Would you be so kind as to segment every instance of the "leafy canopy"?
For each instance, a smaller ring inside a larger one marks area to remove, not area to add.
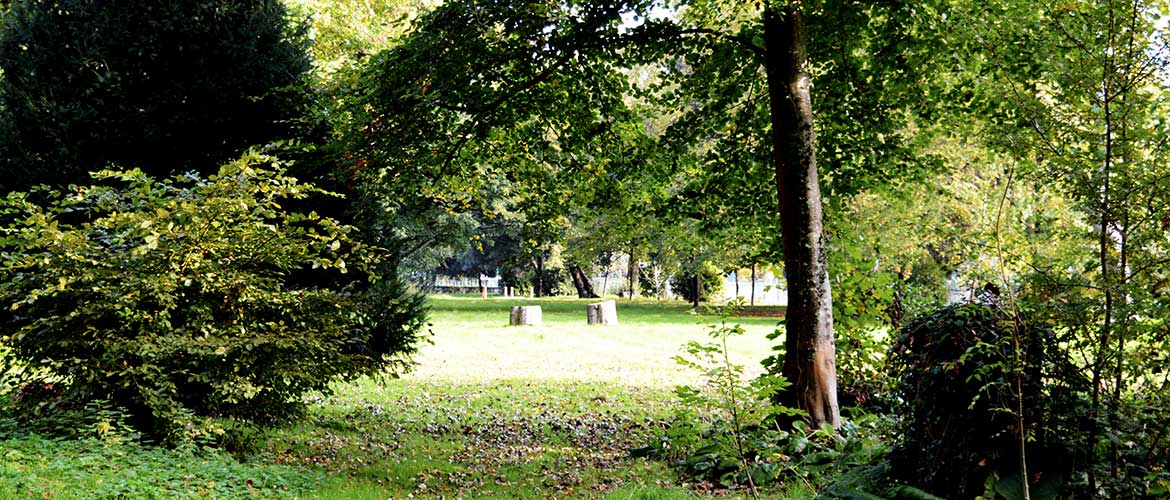
[[[19,190],[42,183],[61,185],[82,181],[88,172],[113,164],[141,169],[150,175],[165,176],[192,169],[208,173],[249,146],[269,141],[283,134],[296,106],[294,88],[311,68],[303,26],[291,22],[280,0],[245,2],[239,0],[102,2],[75,0],[22,0],[13,2],[0,21],[0,120],[0,180],[0,191]]]

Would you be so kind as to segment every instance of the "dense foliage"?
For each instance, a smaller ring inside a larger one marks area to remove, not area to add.
[[[1023,1],[476,0],[383,2],[294,0],[310,27],[289,20],[280,2],[86,2],[71,0],[0,1],[0,192],[44,182],[61,187],[110,162],[141,170],[100,173],[96,186],[13,194],[0,212],[0,351],[22,377],[15,397],[28,414],[72,415],[109,399],[157,438],[175,441],[203,432],[193,416],[279,417],[297,408],[300,395],[339,377],[401,367],[425,321],[423,301],[398,276],[425,283],[436,274],[499,274],[521,294],[594,296],[589,274],[626,275],[629,291],[662,297],[670,287],[688,301],[717,299],[724,269],[784,268],[790,300],[768,369],[785,375],[743,381],[744,369],[727,358],[725,340],[741,331],[725,320],[710,327],[715,344],[689,344],[682,363],[707,375],[706,387],[678,391],[685,409],[664,438],[642,451],[672,458],[685,477],[733,488],[797,479],[838,497],[1164,497],[1170,489],[1170,371],[1170,186],[1167,0],[1076,1],[1042,5]],[[344,203],[249,160],[212,176],[154,180],[187,169],[205,174],[243,147],[277,138],[292,119],[301,137],[281,144],[297,157],[295,173],[347,196]],[[320,79],[303,88],[311,42]],[[788,421],[794,414],[776,401],[804,410],[812,426]]]
[[[1037,327],[1022,327],[1005,314],[983,305],[961,305],[944,308],[911,321],[898,334],[890,364],[897,377],[897,394],[904,407],[905,420],[901,440],[892,457],[895,476],[944,498],[970,498],[985,492],[985,481],[1020,481],[1020,439],[1028,440],[1030,471],[1034,490],[1060,491],[1073,465],[1067,427],[1057,436],[1060,425],[1070,422],[1069,413],[1075,411],[1062,387],[1078,384],[1069,379],[1068,362],[1060,363],[1051,330]],[[1044,388],[1044,377],[1063,379]],[[1057,358],[1047,359],[1049,350]]]
[[[290,128],[286,121],[296,116],[296,90],[311,67],[303,27],[291,22],[280,0],[249,1],[221,0],[192,2],[144,1],[22,0],[11,3],[0,22],[0,75],[0,153],[0,191],[19,190],[42,183],[58,185],[85,181],[86,173],[114,164],[162,177],[189,170],[212,174],[220,163],[238,155],[244,148],[278,138]]]
[[[188,175],[158,181],[137,170],[94,174],[98,185],[10,194],[1,205],[6,223],[0,236],[0,303],[4,312],[3,360],[23,385],[17,401],[32,415],[52,413],[93,400],[107,400],[131,412],[138,427],[164,442],[183,441],[193,415],[230,416],[264,420],[287,416],[302,406],[301,394],[324,389],[336,378],[404,368],[413,342],[422,329],[421,299],[404,291],[399,283],[371,284],[379,252],[355,241],[354,229],[319,215],[286,210],[284,205],[327,193],[283,175],[279,161],[252,152],[208,178]]]
[[[673,292],[687,301],[693,302],[697,301],[706,302],[721,298],[724,285],[724,277],[715,266],[709,263],[704,263],[699,266],[698,279],[696,284],[696,273],[684,271],[674,275],[671,279],[671,287]]]
[[[1146,420],[1146,413],[1165,414],[1168,400],[1167,355],[1170,333],[1165,320],[1170,304],[1166,294],[1170,190],[1166,143],[1170,96],[1163,82],[1170,60],[1166,19],[1170,5],[1160,0],[1141,0],[1123,3],[1086,1],[1036,8],[1019,2],[996,2],[964,9],[957,14],[989,16],[963,38],[971,54],[983,54],[971,65],[996,76],[978,90],[976,103],[996,117],[985,127],[987,144],[1019,160],[1018,169],[1009,170],[1001,212],[1019,212],[1025,223],[1024,238],[1003,238],[1003,282],[1019,295],[1021,309],[1053,326],[1057,343],[1076,364],[1075,390],[1083,405],[1072,410],[1084,421],[1078,433],[1060,428],[1064,436],[1086,452],[1073,479],[1079,497],[1165,496],[1167,426]],[[1069,217],[1054,218],[1052,211],[1017,205],[1012,184],[1036,184],[1051,189],[1069,208]],[[1009,46],[1021,47],[1017,52],[996,49]]]
[[[675,360],[684,367],[703,375],[705,384],[699,386],[678,386],[675,391],[683,405],[666,432],[649,445],[631,450],[633,454],[666,458],[685,477],[733,488],[745,487],[758,497],[757,488],[790,481],[815,484],[818,489],[827,486],[845,471],[864,465],[885,454],[887,448],[880,440],[880,431],[888,427],[888,419],[862,414],[839,430],[827,425],[819,429],[810,429],[799,418],[805,412],[773,403],[774,396],[787,388],[791,383],[779,375],[764,375],[744,381],[745,367],[731,361],[728,350],[728,339],[746,333],[741,325],[733,323],[733,317],[742,307],[742,300],[728,305],[711,309],[715,316],[706,319],[710,342],[689,341]],[[850,494],[865,495],[849,485],[839,485],[846,499]]]
[[[60,412],[36,421],[30,427],[28,420],[12,414],[6,404],[0,407],[0,445],[5,451],[5,459],[0,465],[0,498],[109,498],[168,499],[190,494],[202,498],[244,498],[293,499],[303,495],[303,491],[316,487],[325,479],[322,474],[285,465],[242,463],[225,451],[198,447],[216,436],[206,436],[174,449],[140,446],[138,433],[129,423],[130,415],[99,400],[73,411]],[[61,431],[67,431],[67,439],[62,439]]]

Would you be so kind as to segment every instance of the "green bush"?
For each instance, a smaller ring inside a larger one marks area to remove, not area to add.
[[[700,273],[701,291],[699,298],[700,302],[708,302],[713,298],[721,297],[724,283],[724,278],[721,272],[713,265],[705,262]],[[695,296],[694,273],[682,271],[671,277],[671,288],[674,293],[688,301],[693,302]]]
[[[99,185],[11,194],[0,203],[0,311],[7,314],[0,335],[10,385],[22,388],[16,398],[28,415],[48,414],[104,399],[130,412],[134,425],[161,442],[180,443],[206,428],[206,416],[265,421],[290,416],[303,408],[302,394],[326,389],[334,379],[403,368],[425,318],[420,298],[405,290],[397,279],[377,281],[371,271],[378,262],[378,252],[354,240],[354,229],[318,215],[286,211],[281,203],[329,194],[285,176],[278,161],[252,152],[206,179],[191,174],[159,182],[137,171],[96,173]]]
[[[706,383],[701,387],[679,386],[676,391],[683,406],[666,432],[656,442],[631,451],[636,455],[646,455],[670,459],[684,477],[721,484],[726,487],[755,487],[798,481],[820,490],[833,483],[834,479],[850,469],[869,464],[885,453],[886,448],[880,436],[886,425],[877,417],[865,414],[844,423],[840,431],[826,425],[823,429],[811,429],[799,418],[805,412],[774,404],[775,396],[791,384],[779,375],[762,375],[749,381],[744,380],[744,367],[731,362],[727,352],[727,339],[744,333],[742,326],[729,322],[743,304],[740,298],[728,305],[714,310],[718,316],[708,324],[710,343],[689,342],[675,359],[680,365],[704,375]]]
[[[901,441],[891,455],[894,477],[945,498],[972,498],[990,489],[1003,492],[1013,480],[1019,489],[1020,467],[1019,440],[1021,408],[1028,440],[1027,450],[1029,474],[1033,480],[1033,498],[1043,498],[1038,492],[1059,490],[1077,460],[1069,439],[1078,405],[1074,396],[1061,388],[1064,384],[1078,385],[1076,371],[1055,345],[1052,330],[1026,324],[1020,329],[1007,313],[992,307],[968,304],[942,308],[909,322],[899,333],[889,360],[897,380],[897,393],[905,417]]]

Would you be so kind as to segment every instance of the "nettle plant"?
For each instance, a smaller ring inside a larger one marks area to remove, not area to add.
[[[0,341],[6,387],[15,388],[14,399],[31,415],[79,408],[89,401],[106,400],[128,411],[143,431],[162,442],[179,442],[207,429],[196,416],[225,416],[259,420],[287,417],[303,406],[302,394],[325,389],[337,377],[376,373],[403,360],[403,343],[379,339],[370,324],[379,313],[363,297],[375,279],[370,271],[380,258],[377,250],[354,240],[355,229],[328,218],[284,209],[311,196],[333,196],[285,175],[279,161],[252,151],[208,178],[187,175],[159,181],[136,170],[93,173],[97,185],[9,194],[0,204]]]

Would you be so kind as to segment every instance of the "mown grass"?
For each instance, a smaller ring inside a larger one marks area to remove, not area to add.
[[[619,326],[586,326],[584,301],[570,299],[540,300],[437,296],[432,298],[434,335],[420,351],[417,369],[398,378],[368,379],[338,385],[332,395],[315,397],[307,419],[269,431],[254,441],[255,451],[239,462],[221,452],[188,453],[109,443],[98,440],[53,442],[34,436],[14,437],[0,443],[8,451],[0,471],[0,498],[195,498],[306,498],[329,499],[439,498],[581,498],[670,499],[699,497],[708,494],[681,483],[664,463],[627,457],[626,449],[644,444],[663,431],[677,408],[672,386],[699,381],[699,375],[681,370],[671,359],[685,342],[705,338],[705,328],[684,303],[619,302]],[[763,337],[775,328],[775,318],[741,318],[748,333],[731,344],[732,359],[754,370],[773,344]],[[510,305],[539,303],[545,312],[543,327],[507,327]]]
[[[465,297],[437,296],[432,300],[435,329],[434,344],[422,350],[413,379],[471,380],[502,379],[596,381],[609,381],[632,387],[672,387],[683,381],[697,381],[697,375],[682,369],[671,360],[685,341],[705,339],[706,329],[688,305],[680,302],[622,301],[619,306],[619,326],[592,326],[586,324],[585,304],[593,301],[574,299],[546,299],[539,301],[524,299],[481,299]],[[735,339],[731,347],[732,360],[747,367],[753,374],[763,370],[758,361],[768,355],[773,344],[764,337],[775,329],[778,320],[773,318],[743,317],[735,320],[743,324],[748,334]],[[507,325],[510,306],[541,304],[544,318],[543,327],[511,327]]]

